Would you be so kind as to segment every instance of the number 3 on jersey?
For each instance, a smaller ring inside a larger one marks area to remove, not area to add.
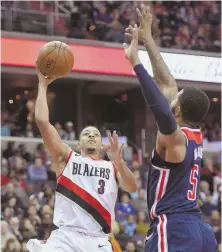
[[[100,179],[99,182],[98,193],[100,194],[104,194],[105,190],[105,181],[102,179]]]
[[[190,200],[196,200],[196,196],[197,186],[198,180],[196,176],[198,175],[199,168],[198,165],[194,165],[191,171],[190,176],[190,183],[192,186],[192,190],[188,190],[187,194],[187,198]]]

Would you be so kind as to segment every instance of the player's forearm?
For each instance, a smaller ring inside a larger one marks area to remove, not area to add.
[[[118,171],[119,172],[120,180],[121,187],[126,191],[132,193],[137,191],[138,187],[137,188],[137,183],[136,179],[134,175],[131,171],[126,165],[123,159],[119,164],[115,164]]]
[[[165,135],[169,135],[173,133],[174,133],[177,128],[177,124],[174,116],[167,101],[152,78],[145,69],[142,64],[139,64],[134,67],[134,70],[139,80],[143,95],[144,95],[145,100],[149,107],[155,118],[160,132]]]
[[[167,88],[175,89],[175,94],[178,91],[177,84],[174,78],[170,72],[169,69],[163,59],[153,39],[151,37],[149,40],[145,41],[143,41],[151,62],[152,67],[155,80],[160,89],[164,92],[164,91]]]
[[[38,124],[42,123],[46,123],[49,122],[49,111],[47,101],[47,86],[45,85],[39,84],[38,89],[38,93],[36,101],[35,110],[35,119],[37,123]]]

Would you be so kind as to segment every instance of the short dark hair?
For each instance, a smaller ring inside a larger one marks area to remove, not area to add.
[[[196,124],[200,124],[201,123],[208,112],[210,105],[210,101],[206,93],[199,89],[194,87],[187,87],[183,89],[183,93],[179,96],[179,103],[181,110],[183,120],[186,121]]]
[[[88,125],[84,127],[81,131],[79,135],[79,140],[80,138],[82,133],[86,128],[91,127],[92,127],[98,130],[99,131],[98,127],[93,125]]]

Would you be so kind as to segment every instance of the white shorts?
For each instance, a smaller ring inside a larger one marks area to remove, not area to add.
[[[50,236],[46,243],[44,244],[39,241],[35,239],[30,240],[27,244],[27,249],[28,247],[29,252],[113,252],[111,243],[109,242],[108,237],[94,237],[81,233],[77,231],[65,230],[60,228],[60,229],[53,231]]]

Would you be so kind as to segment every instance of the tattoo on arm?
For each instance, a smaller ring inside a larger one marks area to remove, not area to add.
[[[175,97],[178,91],[178,90],[177,84],[169,69],[163,59],[154,41],[152,40],[144,44],[145,46],[151,62],[152,67],[155,80],[158,86],[165,96],[167,98],[168,102],[171,102]]]

